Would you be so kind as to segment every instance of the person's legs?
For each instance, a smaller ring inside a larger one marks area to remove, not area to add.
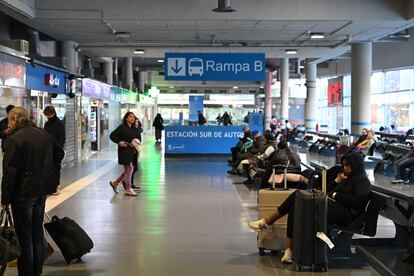
[[[134,176],[138,169],[138,154],[134,154],[133,163],[133,170],[131,178],[131,185],[134,185]]]
[[[31,200],[21,201],[13,203],[11,207],[12,207],[13,218],[16,234],[18,238],[21,248],[21,253],[18,259],[18,264],[17,266],[19,275],[30,276],[34,275],[33,243],[32,236],[32,222],[33,206],[35,202],[35,198]]]
[[[352,222],[353,218],[351,214],[348,210],[348,209],[336,201],[332,200],[333,199],[328,198],[327,218],[327,222],[330,224],[345,226]]]
[[[267,217],[264,218],[256,221],[252,221],[248,224],[251,229],[257,231],[268,228],[269,227],[274,224],[276,220],[282,217],[287,214],[289,214],[288,221],[289,221],[289,217],[292,217],[291,212],[293,213],[296,192],[295,192],[291,194],[290,194],[282,204],[274,211]],[[293,233],[293,218],[290,223],[291,224],[289,229],[289,222],[288,224],[288,232]],[[290,234],[291,238],[292,234]]]
[[[131,162],[130,164],[126,165],[124,165],[124,180],[126,184],[126,190],[131,190],[131,179],[133,170],[133,166]]]
[[[113,181],[112,182],[114,186],[117,186],[125,177],[125,165],[123,165],[124,167],[124,171]]]
[[[42,275],[42,270],[44,258],[44,253],[45,249],[44,244],[44,236],[43,225],[44,215],[46,196],[40,196],[36,201],[33,207],[32,222],[32,229],[33,251],[33,255],[34,271],[35,275]]]
[[[239,150],[240,149],[236,147],[232,147],[231,149],[232,157],[232,161],[233,163],[236,162]]]
[[[402,179],[401,176],[401,172],[400,174],[401,170],[400,165],[401,161],[403,161],[403,159],[399,159],[401,160],[397,160],[394,164],[395,179],[397,180],[401,180]]]
[[[400,179],[404,181],[407,181],[406,173],[406,169],[414,166],[414,157],[409,157],[402,160],[398,163],[398,172],[399,170]]]

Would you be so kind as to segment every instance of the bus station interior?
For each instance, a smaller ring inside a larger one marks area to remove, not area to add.
[[[47,119],[42,110],[49,105],[55,106],[57,117],[64,122],[66,135],[60,195],[48,197],[45,211],[51,216],[71,217],[89,234],[95,244],[93,250],[79,261],[67,265],[53,241],[54,253],[44,263],[43,275],[191,275],[308,275],[312,272],[297,272],[295,265],[281,263],[282,251],[259,252],[256,234],[249,229],[248,222],[258,218],[258,184],[245,184],[242,176],[228,174],[227,160],[231,153],[227,142],[239,140],[198,140],[195,152],[173,152],[178,143],[167,135],[174,130],[227,131],[216,118],[226,112],[232,117],[229,129],[240,135],[247,113],[260,114],[261,133],[270,128],[271,116],[275,116],[283,129],[286,120],[298,131],[290,141],[290,148],[299,153],[304,171],[312,162],[329,168],[335,165],[335,147],[340,143],[339,132],[347,128],[352,139],[356,140],[363,128],[373,129],[379,146],[365,160],[366,171],[375,192],[381,193],[392,208],[379,212],[375,237],[368,237],[360,233],[353,235],[351,260],[329,259],[327,275],[413,275],[414,238],[411,232],[414,228],[414,173],[408,185],[389,184],[394,177],[393,163],[382,160],[385,153],[400,157],[409,151],[408,143],[414,140],[414,135],[405,135],[414,125],[414,0],[289,0],[203,0],[117,0],[86,1],[76,0],[0,0],[0,119],[7,117],[6,108],[10,104],[26,107],[33,122],[42,129]],[[114,194],[108,185],[122,170],[117,161],[117,146],[108,137],[119,124],[127,111],[132,111],[142,124],[142,142],[135,182],[142,187],[136,198]],[[207,70],[213,71],[219,79],[225,74],[226,66],[203,63],[203,54],[220,57],[264,56],[262,78],[245,80],[238,71],[226,80],[208,79]],[[171,71],[179,75],[179,57],[172,66],[168,55],[188,57],[188,74],[183,79],[171,77]],[[201,111],[206,120],[206,126],[196,126],[192,98],[202,96]],[[161,143],[155,143],[153,121],[158,112],[164,118],[164,129]],[[17,268],[9,266],[4,275],[17,275]],[[375,239],[389,242],[375,248]]]

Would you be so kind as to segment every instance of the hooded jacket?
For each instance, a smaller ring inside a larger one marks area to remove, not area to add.
[[[347,160],[351,167],[351,173],[346,180],[337,184],[335,188],[331,192],[331,194],[336,193],[335,200],[350,210],[353,215],[356,215],[363,211],[372,189],[371,184],[366,174],[364,165],[362,157],[357,153],[353,152],[343,156],[342,161],[343,159]]]

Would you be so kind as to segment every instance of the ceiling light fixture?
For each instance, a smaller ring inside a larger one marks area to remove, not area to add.
[[[142,49],[136,49],[132,52],[135,54],[143,54],[146,52]]]
[[[325,38],[325,35],[322,33],[310,33],[310,38],[313,39],[321,39]]]
[[[130,37],[130,33],[128,32],[116,32],[114,33],[115,37],[120,38],[128,38]]]
[[[230,0],[218,0],[218,8],[212,9],[212,11],[217,12],[235,12],[236,10],[232,8],[231,8],[230,4]]]
[[[287,49],[285,52],[286,54],[291,55],[297,54],[297,50],[295,49]]]
[[[158,59],[157,62],[159,63],[163,63],[165,61],[162,59]]]

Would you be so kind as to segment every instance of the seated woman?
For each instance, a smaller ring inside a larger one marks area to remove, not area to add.
[[[272,156],[269,163],[267,164],[265,173],[262,177],[260,188],[265,188],[269,186],[268,182],[273,172],[273,165],[285,165],[289,162],[288,172],[301,172],[301,161],[299,156],[296,152],[289,149],[287,142],[283,141],[278,143],[276,152]]]
[[[406,169],[410,168],[414,169],[414,142],[411,142],[411,146],[412,148],[406,155],[406,156],[398,160],[394,163],[395,176],[395,180],[391,181],[392,184],[398,184],[400,183],[409,184],[410,182],[409,178],[408,180]]]
[[[368,130],[367,132],[367,136],[363,141],[356,145],[354,151],[360,153],[365,156],[368,155],[369,151],[371,147],[375,142],[374,138],[374,134],[372,130]]]
[[[328,224],[333,224],[346,226],[354,220],[359,214],[363,212],[371,191],[371,184],[366,174],[362,157],[356,153],[350,153],[343,156],[341,163],[343,167],[343,172],[340,172],[332,185],[328,195],[327,218]],[[287,230],[287,248],[282,258],[282,262],[291,264],[292,260],[293,225],[294,219],[294,205],[296,192],[294,192],[268,217],[255,221],[248,222],[249,227],[253,230],[258,231],[271,228],[274,222],[288,213]]]

